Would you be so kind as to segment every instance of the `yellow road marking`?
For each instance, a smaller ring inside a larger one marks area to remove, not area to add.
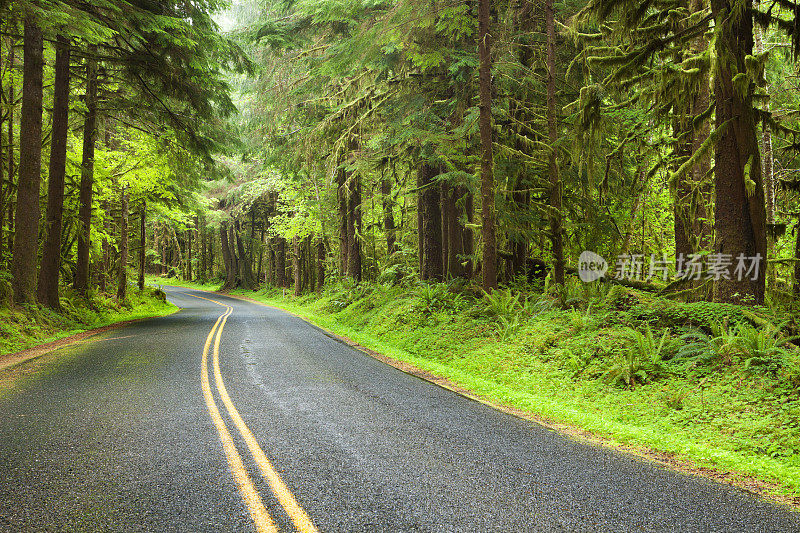
[[[300,506],[271,463],[253,435],[243,420],[228,394],[221,374],[219,362],[219,349],[222,332],[229,316],[234,311],[232,307],[215,300],[187,293],[183,293],[193,297],[206,300],[227,308],[227,312],[220,317],[208,337],[204,351],[204,391],[208,377],[206,361],[209,346],[216,330],[214,341],[213,361],[215,382],[220,396],[230,416],[249,448],[251,453],[263,476],[268,482],[272,491],[276,498],[286,511],[298,531],[302,533],[319,533],[310,518]]]
[[[264,477],[268,481],[272,491],[291,519],[298,531],[302,533],[317,533],[318,531],[309,517],[297,502],[292,494],[270,462],[254,436],[243,420],[228,394],[222,378],[219,362],[219,347],[222,332],[228,317],[224,316],[216,335],[213,354],[213,362],[215,381],[221,398],[232,420],[247,444],[255,461]]]
[[[231,472],[238,486],[240,493],[248,508],[252,519],[259,533],[277,533],[278,531],[264,505],[258,492],[249,476],[237,451],[233,440],[218,409],[211,390],[208,371],[208,352],[217,327],[233,312],[233,307],[228,307],[225,313],[218,318],[207,338],[203,350],[201,376],[203,393],[209,413],[219,433]]]

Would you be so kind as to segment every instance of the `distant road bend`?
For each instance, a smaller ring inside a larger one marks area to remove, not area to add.
[[[432,532],[547,531],[800,532],[799,515],[728,486],[681,474],[615,451],[578,443],[538,425],[499,412],[393,368],[335,340],[313,326],[282,311],[215,294],[174,287],[167,292],[181,312],[99,334],[88,341],[63,348],[59,356],[0,400],[0,531],[309,532],[428,531]]]

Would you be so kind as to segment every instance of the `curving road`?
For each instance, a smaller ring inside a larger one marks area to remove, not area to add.
[[[672,472],[626,455],[572,441],[540,426],[509,416],[403,373],[329,337],[316,328],[281,311],[209,293],[171,287],[168,297],[183,309],[178,313],[100,334],[88,342],[63,348],[60,356],[0,400],[0,531],[224,532],[229,531],[434,531],[438,532],[551,531],[799,532],[800,516],[729,487]]]

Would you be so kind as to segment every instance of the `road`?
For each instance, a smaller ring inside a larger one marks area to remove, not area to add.
[[[239,532],[263,531],[392,532],[575,531],[800,532],[799,516],[737,489],[677,473],[624,454],[576,442],[540,426],[497,411],[399,371],[333,339],[308,323],[278,310],[214,294],[171,287],[169,297],[182,311],[103,333],[87,342],[62,348],[59,357],[0,399],[0,531]]]

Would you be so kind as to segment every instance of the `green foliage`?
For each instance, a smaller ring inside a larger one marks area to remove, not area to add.
[[[659,339],[655,336],[648,326],[644,332],[630,328],[623,331],[627,344],[623,351],[609,365],[602,378],[606,383],[620,384],[624,386],[633,387],[638,383],[643,384],[666,374],[666,369],[663,363],[670,344],[670,334],[669,330],[664,331]]]
[[[416,309],[426,316],[431,315],[438,311],[456,311],[462,307],[464,300],[462,295],[456,293],[450,292],[447,285],[443,283],[421,283],[417,290],[417,302]]]
[[[521,296],[519,293],[514,294],[508,289],[498,289],[490,293],[484,293],[481,302],[481,314],[486,317],[498,319],[503,318],[510,319],[520,312],[522,308],[520,301]]]

